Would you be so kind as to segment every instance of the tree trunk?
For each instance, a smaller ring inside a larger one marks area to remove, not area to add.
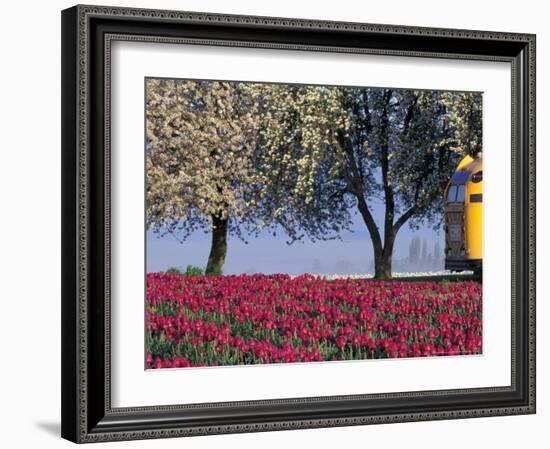
[[[376,257],[375,258],[375,274],[374,279],[379,280],[387,280],[391,279],[392,273],[392,268],[391,270],[392,262],[392,256],[390,255],[388,256],[383,253]]]
[[[385,242],[383,251],[375,251],[375,274],[374,278],[378,280],[387,280],[391,279],[392,275],[392,260],[393,248],[395,240],[395,233],[392,232],[388,237],[388,238]]]
[[[212,216],[212,239],[211,248],[206,269],[206,275],[221,275],[227,251],[227,241],[228,219],[219,218],[218,216]]]
[[[392,94],[392,90],[386,90],[384,94],[384,104],[381,118],[380,129],[380,133],[383,139],[380,143],[381,153],[381,160],[380,158],[385,201],[384,232],[384,246],[382,251],[375,251],[375,279],[386,280],[391,278],[392,272],[392,258],[393,246],[395,238],[394,227],[394,216],[395,210],[394,193],[389,178],[390,171],[389,154],[390,150],[389,143],[389,124],[388,109]]]

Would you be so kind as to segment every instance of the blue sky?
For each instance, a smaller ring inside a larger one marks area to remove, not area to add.
[[[353,232],[341,233],[342,240],[322,241],[311,242],[308,238],[288,246],[284,233],[278,233],[275,238],[271,233],[263,233],[257,238],[250,237],[247,244],[235,237],[230,237],[228,241],[228,252],[223,270],[223,274],[255,273],[253,272],[300,274],[305,273],[328,274],[370,273],[373,256],[372,245],[364,223],[359,215],[354,215]],[[173,236],[168,235],[161,237],[151,231],[147,233],[147,272],[163,271],[172,267],[183,269],[190,264],[204,269],[210,248],[210,233],[195,232],[183,243],[178,242]],[[432,251],[437,240],[444,248],[444,234],[442,230],[435,232],[430,227],[424,226],[418,230],[411,230],[407,224],[400,229],[395,243],[393,260],[407,258],[410,242],[415,235],[426,241],[428,252]],[[378,224],[382,222],[383,212],[382,207],[372,209]],[[407,271],[422,271],[411,267],[405,267]],[[394,267],[394,271],[400,271],[399,267]]]

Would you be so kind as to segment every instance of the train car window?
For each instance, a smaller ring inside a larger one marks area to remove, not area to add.
[[[459,185],[457,190],[456,197],[456,202],[460,202],[463,203],[465,199],[465,185]]]
[[[481,203],[482,201],[482,194],[480,193],[476,193],[478,194],[471,194],[470,197],[470,203]]]
[[[478,171],[472,175],[471,180],[473,183],[477,183],[482,181],[483,177],[483,173],[482,171]]]
[[[457,186],[455,185],[451,185],[449,188],[447,195],[447,203],[450,203],[455,201],[456,196]]]

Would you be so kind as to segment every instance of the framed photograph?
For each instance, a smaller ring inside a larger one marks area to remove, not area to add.
[[[79,5],[62,11],[62,437],[78,443],[535,413],[535,35],[524,34],[196,13]]]

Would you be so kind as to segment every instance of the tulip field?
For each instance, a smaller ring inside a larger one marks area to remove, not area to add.
[[[292,276],[280,274],[273,275],[185,276],[163,273],[148,273],[147,278],[146,309],[146,369],[164,368],[373,359],[432,356],[481,354],[482,348],[482,285],[474,281],[440,282],[375,281],[357,278],[329,279],[312,275]]]

